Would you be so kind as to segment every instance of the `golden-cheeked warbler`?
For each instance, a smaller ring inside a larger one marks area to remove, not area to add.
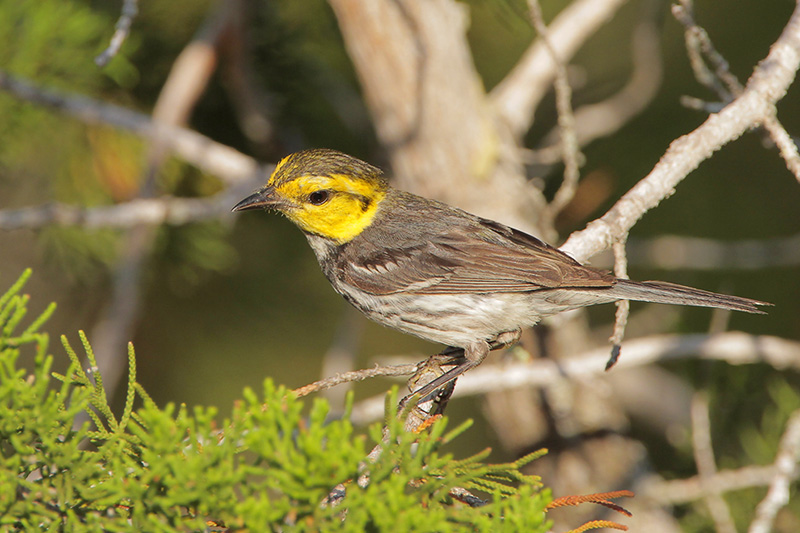
[[[566,254],[528,234],[433,200],[392,188],[380,169],[346,154],[326,149],[314,149],[294,153],[280,161],[265,186],[233,207],[234,211],[262,208],[280,211],[304,232],[328,280],[337,292],[372,320],[418,337],[464,350],[458,365],[418,392],[424,396],[456,378],[461,373],[479,364],[491,350],[517,342],[521,330],[562,311],[624,299],[639,301],[720,308],[761,314],[757,307],[768,303],[657,281],[638,282],[618,278],[608,272],[581,265]]]

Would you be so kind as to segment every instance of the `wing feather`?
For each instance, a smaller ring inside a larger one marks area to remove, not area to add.
[[[529,235],[494,222],[475,218],[459,224],[451,224],[444,230],[432,235],[427,242],[390,249],[375,247],[374,253],[348,254],[347,261],[340,262],[340,269],[347,283],[371,294],[383,295],[401,292],[424,294],[478,293],[497,292],[525,292],[537,290],[573,287],[610,287],[615,281],[610,273],[583,266],[562,252]]]

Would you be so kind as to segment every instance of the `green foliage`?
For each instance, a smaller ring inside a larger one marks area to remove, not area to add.
[[[759,426],[745,426],[740,429],[742,446],[749,460],[757,464],[767,464],[773,461],[777,450],[777,446],[791,414],[800,408],[800,393],[782,376],[774,376],[766,384],[765,389],[772,402],[765,407]]]
[[[718,469],[734,471],[748,465],[768,465],[775,461],[779,443],[791,414],[800,408],[800,392],[795,384],[796,376],[766,367],[751,367],[747,373],[735,372],[719,363],[715,363],[712,367],[715,381],[710,389],[715,393],[712,398],[711,409],[715,416],[712,420],[712,438]],[[766,495],[767,488],[762,485],[749,488],[728,491],[723,495],[737,530],[745,531],[753,520],[754,510]],[[714,530],[714,522],[704,501],[699,500],[683,507],[681,518],[682,530],[690,533]],[[797,518],[800,514],[800,498],[796,497],[799,488],[796,483],[792,487],[788,505],[782,510],[776,523],[775,531],[797,531]],[[693,465],[692,451],[687,441],[682,460]],[[681,477],[694,474],[680,472]],[[740,398],[741,405],[735,402],[736,397]],[[708,364],[697,367],[708,369]]]
[[[0,5],[0,34],[5,42],[15,44],[0,49],[0,64],[14,74],[29,76],[60,86],[79,86],[84,90],[95,91],[103,85],[105,76],[99,73],[95,65],[85,58],[92,58],[105,48],[113,30],[113,19],[109,13],[102,13],[92,9],[87,1],[39,0],[35,2],[22,2],[15,0],[1,0]],[[135,76],[135,70],[127,62],[123,54],[113,60],[104,72],[118,79]],[[133,43],[127,43],[126,49],[130,49]]]
[[[211,273],[229,271],[236,263],[236,252],[229,242],[229,228],[217,221],[209,221],[178,227],[164,227],[160,228],[155,248],[158,260],[158,270],[167,281],[171,290],[178,294],[186,294],[208,279]]]
[[[142,166],[146,146],[139,137],[107,126],[84,124],[63,115],[0,93],[0,120],[5,125],[0,132],[0,194],[10,201],[3,207],[19,207],[57,201],[85,207],[125,202],[138,195],[148,174]],[[128,58],[138,52],[141,32],[133,31],[120,52],[105,68],[97,68],[93,60],[109,43],[119,11],[118,4],[103,7],[87,0],[47,0],[33,1],[0,0],[0,40],[14,45],[0,48],[0,69],[46,88],[95,97],[133,108],[142,107],[131,90],[139,81],[139,73]],[[121,232],[115,229],[87,230],[56,225],[44,229],[37,240],[48,263],[57,265],[59,274],[90,285],[106,279],[105,273],[117,259]],[[159,248],[167,257],[171,277],[176,279],[176,285],[195,286],[210,271],[223,270],[232,264],[235,253],[225,244],[229,228],[216,221],[169,229],[170,238]],[[208,196],[220,190],[219,181],[175,160],[170,160],[158,168],[157,191],[179,196]],[[199,5],[194,8],[202,15],[207,8]],[[166,20],[174,30],[175,16]],[[164,9],[170,11],[177,8],[174,2]],[[181,30],[192,32],[194,28],[181,26]],[[185,46],[185,40],[174,44]]]
[[[138,167],[141,156],[130,149],[123,151],[115,150],[121,142],[130,147],[140,144],[138,140],[100,128],[87,127],[64,116],[0,93],[0,118],[5,126],[0,131],[0,165],[4,169],[0,182],[8,182],[9,186],[4,192],[14,207],[55,200],[91,205],[106,203],[113,197],[115,183],[129,174],[132,161]],[[98,69],[92,60],[108,43],[114,24],[111,14],[97,11],[86,1],[41,0],[33,1],[0,0],[0,40],[11,45],[0,48],[0,66],[12,76],[19,76],[46,87],[96,96],[116,91],[112,80],[135,80],[136,71],[122,53],[103,69]],[[49,258],[59,260],[66,271],[86,280],[98,278],[97,266],[110,263],[116,246],[115,232],[104,230],[87,235],[82,231],[71,228],[45,230],[41,242]],[[128,42],[126,51],[134,45]]]
[[[88,531],[201,531],[216,523],[233,530],[456,531],[460,530],[547,531],[544,509],[549,499],[536,477],[522,474],[519,469],[539,455],[531,454],[514,463],[496,465],[484,464],[485,453],[457,461],[441,449],[467,430],[469,423],[450,430],[444,418],[420,434],[406,433],[394,407],[397,403],[396,392],[387,398],[387,422],[370,427],[369,437],[358,434],[347,419],[328,420],[328,403],[314,400],[309,411],[285,389],[266,381],[261,395],[248,389],[219,429],[214,408],[157,407],[137,383],[133,346],[129,346],[129,372],[126,401],[120,418],[112,412],[89,340],[81,331],[80,339],[90,371],[83,370],[78,354],[64,336],[61,340],[72,363],[66,375],[49,374],[53,357],[47,354],[48,336],[37,331],[55,307],[51,306],[18,335],[29,296],[19,294],[29,275],[29,270],[0,299],[0,529]],[[482,490],[492,495],[487,504],[477,508],[452,500],[451,489]],[[16,366],[24,350],[34,351],[34,370],[30,373]],[[334,504],[321,504],[338,484],[345,484],[344,496]],[[369,462],[366,455],[378,445],[377,458]]]
[[[106,46],[114,23],[112,17],[91,9],[88,2],[55,0],[20,1],[16,0],[0,0],[0,40],[9,45],[0,47],[0,64],[3,70],[13,75],[28,78],[49,87],[55,87],[85,94],[97,95],[112,87],[108,75],[118,78],[125,77],[125,72],[135,72],[122,54],[113,60],[106,69],[99,70],[93,62],[93,57]],[[0,160],[5,166],[18,167],[29,176],[38,172],[54,172],[64,164],[53,156],[63,157],[80,147],[80,129],[73,122],[33,105],[21,104],[6,95],[0,95],[0,115],[5,126],[0,133]]]

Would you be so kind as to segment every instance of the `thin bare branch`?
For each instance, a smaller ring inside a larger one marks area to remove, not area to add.
[[[667,235],[645,240],[632,238],[628,244],[627,251],[629,262],[640,267],[653,267],[671,269],[717,270],[722,268],[727,269],[754,270],[779,266],[792,266],[800,264],[800,233],[787,237],[755,240],[747,240],[726,242],[712,239]]]
[[[737,469],[718,471],[712,476],[702,481],[699,476],[681,480],[649,480],[635,490],[638,495],[660,506],[678,505],[692,502],[702,499],[711,493],[718,494],[751,488],[769,485],[777,470],[773,464],[765,466],[748,466]],[[796,470],[792,479],[798,479],[798,474]]]
[[[661,84],[663,72],[661,53],[661,33],[655,20],[659,15],[660,1],[650,0],[642,19],[633,30],[631,40],[632,72],[630,78],[623,88],[610,97],[597,103],[584,105],[575,109],[575,127],[578,145],[584,147],[598,139],[612,135],[637,116],[650,104],[656,95]],[[558,140],[558,131],[552,131],[546,135],[540,147],[533,151],[534,155],[545,164]]]
[[[342,373],[304,386],[293,390],[298,397],[302,397],[312,393],[328,389],[339,384],[360,381],[374,377],[383,376],[400,376],[413,374],[417,368],[418,364],[404,364],[406,365],[382,366],[384,367],[377,366],[373,368],[347,372]]]
[[[684,25],[686,44],[693,70],[698,81],[716,93],[726,104],[743,93],[744,88],[734,74],[730,72],[729,64],[716,49],[706,31],[694,21],[692,0],[681,0],[681,5],[673,5],[672,11],[677,20]],[[800,180],[800,155],[797,144],[788,133],[777,118],[777,112],[773,107],[772,112],[763,121],[763,126],[777,147],[789,170]]]
[[[617,278],[628,279],[628,273],[627,269],[628,263],[627,253],[626,249],[627,235],[624,235],[621,239],[614,243],[613,247],[612,247],[614,255],[614,273]]]
[[[491,96],[500,119],[508,124],[513,134],[520,138],[530,128],[536,108],[549,89],[556,74],[556,66],[543,41],[539,39],[532,44],[514,68],[499,85],[492,90]],[[557,55],[563,61],[568,61],[591,36],[616,13],[627,0],[577,0],[562,10],[549,26],[549,34]]]
[[[717,113],[725,108],[726,103],[718,102],[710,102],[694,97],[685,95],[680,97],[680,101],[681,105],[687,108],[699,111],[703,111],[709,114],[713,113]]]
[[[109,46],[100,54],[94,59],[97,66],[102,67],[106,65],[119,51],[122,45],[127,38],[129,34],[133,21],[138,14],[138,0],[124,0],[122,8],[121,14],[115,26],[115,31],[111,38]]]
[[[572,107],[572,90],[568,80],[565,64],[559,57],[550,39],[549,31],[544,21],[539,0],[528,0],[529,13],[532,23],[544,45],[550,54],[555,67],[555,88],[561,150],[562,159],[564,163],[563,181],[546,210],[544,227],[551,226],[556,216],[574,197],[580,175],[579,170],[579,163],[582,156],[579,149],[575,127],[575,120]]]
[[[705,485],[707,480],[713,477],[717,470],[711,436],[711,424],[709,416],[709,405],[707,396],[703,392],[699,392],[694,395],[691,406],[692,438],[694,456],[701,485]],[[709,491],[705,498],[707,504],[718,533],[736,533],[736,529],[727,504],[719,493]]]
[[[749,528],[749,533],[767,533],[772,530],[772,525],[778,510],[788,502],[789,492],[789,484],[800,478],[800,469],[798,465],[800,458],[800,411],[795,411],[790,418],[780,442],[778,452],[773,464],[765,466],[748,466],[738,469],[715,472],[708,476],[699,475],[690,479],[672,481],[652,480],[646,482],[636,491],[639,495],[657,505],[665,506],[683,504],[706,498],[710,495],[721,495],[728,492],[769,485],[769,489],[766,496],[756,509],[756,516]]]
[[[229,216],[231,207],[241,196],[243,191],[256,186],[256,181],[229,189],[212,197],[202,199],[165,197],[149,199],[137,199],[121,204],[110,206],[87,208],[58,203],[53,203],[29,208],[0,210],[0,228],[7,230],[24,229],[37,229],[48,225],[77,226],[89,229],[106,228],[126,228],[141,224],[166,224],[179,225],[214,218],[221,218]]]
[[[770,137],[778,148],[781,156],[784,160],[789,171],[793,173],[799,182],[800,180],[800,154],[798,151],[798,145],[785,129],[775,116],[766,119],[763,125],[764,129],[769,133]]]
[[[792,370],[800,373],[800,342],[764,335],[751,335],[740,332],[728,332],[720,334],[658,335],[626,341],[623,346],[625,357],[620,359],[617,370],[690,357],[706,360],[724,361],[733,365],[763,363],[770,365],[779,370]],[[608,356],[608,347],[600,347],[577,356],[558,361],[550,359],[541,359],[526,363],[516,363],[505,365],[483,365],[460,377],[454,397],[464,397],[520,387],[547,387],[564,380],[579,380],[603,374]],[[383,396],[377,396],[358,403],[353,410],[353,421],[360,425],[379,419],[383,412]]]
[[[627,300],[621,300],[616,302],[615,322],[612,336],[609,339],[613,344],[611,356],[606,364],[605,370],[612,368],[617,362],[621,352],[621,346],[630,313],[630,302]],[[624,239],[613,244],[613,248],[615,260],[614,270],[616,277],[625,279],[628,279],[627,268],[627,257],[625,247],[625,243]]]
[[[23,79],[14,77],[0,69],[0,88],[7,91],[18,99],[57,109],[86,123],[93,124],[111,125],[131,132],[145,138],[158,138],[174,154],[204,171],[214,175],[223,181],[230,184],[242,183],[252,177],[259,169],[257,162],[252,158],[228,146],[221,144],[190,129],[179,127],[158,125],[147,115],[80,95],[70,94],[56,90],[43,88]]]
[[[774,104],[782,98],[793,81],[800,62],[800,6],[797,6],[782,34],[772,47],[768,56],[759,63],[741,95],[719,113],[711,116],[696,130],[675,140],[652,171],[627,193],[601,218],[592,222],[585,230],[574,233],[561,248],[577,259],[582,261],[610,246],[630,229],[644,214],[673,193],[675,188],[690,172],[724,145],[740,136],[749,129],[762,123],[774,112]]]
[[[742,93],[743,87],[739,81],[730,71],[728,63],[720,53],[714,47],[706,31],[695,22],[694,17],[692,0],[680,0],[680,4],[674,4],[671,11],[675,17],[685,27],[685,39],[687,51],[696,79],[702,84],[719,95],[723,101],[728,102]]]
[[[775,472],[769,484],[769,489],[765,497],[756,508],[756,515],[747,532],[752,533],[769,533],[778,511],[788,503],[790,492],[790,482],[798,478],[800,458],[800,409],[792,413],[780,442],[774,465]]]
[[[140,223],[126,228],[120,255],[113,266],[111,296],[91,332],[99,369],[103,372],[108,393],[112,397],[127,367],[124,346],[134,334],[142,300],[142,275],[157,236],[157,225]],[[217,65],[217,43],[230,25],[240,4],[230,1],[222,3],[208,14],[204,23],[193,39],[181,52],[173,65],[154,106],[152,120],[160,127],[185,127],[195,107],[202,96]],[[158,196],[157,178],[170,153],[162,135],[149,138],[138,198],[145,199]]]

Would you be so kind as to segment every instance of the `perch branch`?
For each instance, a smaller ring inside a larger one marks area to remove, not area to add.
[[[383,366],[377,366],[373,368],[341,373],[326,379],[320,380],[293,390],[298,397],[302,397],[312,393],[328,389],[339,384],[360,381],[374,377],[383,376],[400,376],[413,374],[417,368],[418,364],[403,364],[405,365]]]
[[[705,360],[724,361],[731,365],[766,363],[779,370],[790,369],[800,372],[800,342],[769,336],[760,336],[737,332],[727,332],[713,335],[704,334],[684,335],[658,335],[627,341],[623,346],[625,357],[620,359],[618,366],[619,370],[672,360],[693,357]],[[521,387],[546,387],[563,380],[579,380],[603,374],[608,356],[608,347],[600,347],[580,355],[559,361],[542,359],[531,362],[479,367],[460,377],[454,397],[465,397]],[[380,395],[360,402],[354,407],[352,417],[354,423],[363,424],[379,419],[383,413],[384,397]]]

